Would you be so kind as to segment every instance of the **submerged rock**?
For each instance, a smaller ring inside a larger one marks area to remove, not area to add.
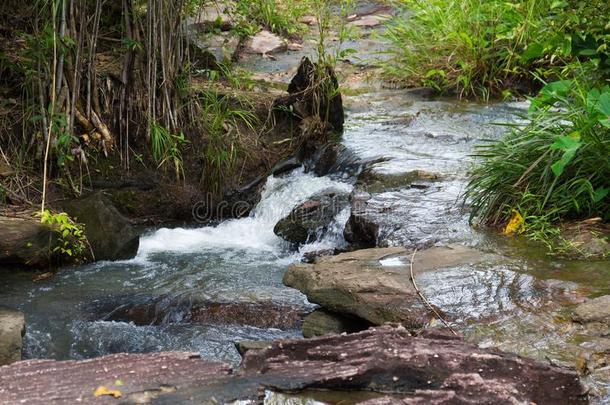
[[[434,316],[418,295],[410,280],[410,254],[404,247],[368,249],[345,253],[330,257],[323,257],[315,264],[292,264],[284,276],[284,284],[299,290],[306,295],[309,301],[315,303],[332,312],[358,317],[376,325],[380,325],[386,322],[399,322],[409,328],[420,328],[426,325]],[[436,247],[418,252],[413,267],[415,277],[445,268],[490,261],[496,261],[500,258],[460,245],[451,245],[447,247]]]
[[[0,366],[6,365],[21,360],[21,355],[23,344],[23,338],[25,334],[25,319],[24,314],[19,311],[3,307],[0,307]],[[0,402],[3,400],[1,397]]]
[[[324,176],[337,174],[344,176],[355,177],[361,172],[366,163],[361,160],[356,154],[345,146],[339,143],[331,142],[318,150],[307,164],[306,170],[314,172],[318,176]]]
[[[114,297],[94,302],[86,306],[85,312],[93,313],[89,320],[99,320],[127,322],[132,322],[137,325],[159,325],[177,323],[215,324],[232,324],[245,325],[263,328],[273,328],[285,330],[297,329],[306,313],[305,309],[301,307],[280,304],[272,302],[199,302],[178,297],[174,298],[168,296],[164,297]]]
[[[443,176],[439,174],[422,170],[415,170],[404,173],[394,174],[387,174],[375,172],[373,169],[365,169],[358,177],[356,187],[369,193],[379,193],[407,188],[424,188],[428,187],[430,182],[439,181]]]
[[[86,236],[94,254],[96,260],[115,260],[130,259],[136,255],[139,245],[139,234],[131,224],[129,220],[122,215],[102,192],[97,192],[85,198],[65,201],[59,204],[76,222],[84,224]]]
[[[289,215],[278,222],[274,228],[274,233],[279,236],[288,241],[295,244],[304,244],[325,234],[331,224],[339,212],[348,206],[348,198],[347,194],[331,190],[319,193],[293,209]]]
[[[389,174],[377,173],[371,168],[367,168],[359,174],[354,190],[350,196],[351,212],[344,230],[344,239],[359,248],[365,248],[388,245],[387,239],[393,231],[404,226],[404,224],[394,224],[404,222],[399,213],[394,212],[392,204],[384,205],[377,201],[379,194],[391,191],[410,189],[426,189],[434,182],[440,180],[442,175],[421,170],[415,170],[398,174]]]
[[[51,250],[55,243],[56,237],[55,233],[49,226],[41,224],[39,219],[35,218],[12,218],[0,216],[0,228],[2,235],[0,238],[0,264],[17,265],[23,265],[40,268],[46,267],[50,264],[51,258]]]

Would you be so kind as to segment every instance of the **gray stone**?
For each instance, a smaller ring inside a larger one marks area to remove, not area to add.
[[[235,343],[235,346],[239,353],[243,357],[249,350],[259,350],[269,348],[272,342],[266,341],[254,341],[248,340],[246,341],[240,341]]]
[[[286,51],[287,49],[287,43],[280,37],[266,30],[262,30],[249,40],[246,46],[246,52],[256,54],[260,54],[264,55]]]
[[[292,264],[284,276],[284,284],[299,290],[306,295],[309,301],[320,305],[325,309],[336,313],[358,317],[376,325],[380,325],[386,322],[399,322],[409,328],[420,328],[429,323],[434,316],[418,295],[410,280],[410,252],[401,247],[367,249],[321,258],[315,264]],[[413,268],[415,276],[445,268],[490,261],[497,261],[499,257],[460,245],[451,245],[446,247],[436,247],[417,252]],[[391,259],[393,265],[384,265],[387,259]]]
[[[577,306],[574,311],[573,320],[584,323],[597,322],[606,322],[610,323],[610,295],[606,295],[597,298],[591,299]]]
[[[6,365],[21,360],[21,355],[23,343],[23,338],[25,334],[25,319],[24,314],[19,311],[3,307],[0,307],[0,366]]]

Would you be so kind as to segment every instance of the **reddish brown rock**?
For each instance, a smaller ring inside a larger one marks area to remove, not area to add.
[[[0,367],[0,404],[13,404],[17,403],[42,404],[106,403],[111,400],[118,401],[107,395],[96,397],[93,392],[101,386],[120,392],[121,400],[127,400],[144,397],[153,398],[161,394],[174,391],[185,385],[200,384],[226,376],[231,372],[229,366],[223,364],[204,361],[197,354],[180,352],[137,354],[116,354],[88,360],[76,361],[30,360],[18,362],[10,366]]]
[[[458,339],[433,339],[411,336],[406,329],[386,326],[350,335],[336,335],[306,340],[295,340],[276,342],[269,348],[246,353],[242,366],[244,375],[262,375],[281,391],[311,388],[346,390],[368,390],[405,396],[403,403],[414,404],[464,403],[469,404],[510,403],[563,404],[587,403],[586,390],[575,372],[531,360],[492,349],[482,349]]]
[[[306,398],[313,390],[372,392],[365,399],[371,404],[480,404],[531,403],[553,405],[587,403],[586,390],[575,372],[491,349],[483,349],[455,338],[448,339],[436,332],[429,335],[441,338],[413,337],[402,327],[384,326],[349,335],[333,335],[305,340],[285,340],[262,345],[262,349],[253,348],[246,352],[240,373],[231,374],[228,366],[201,360],[198,356],[186,353],[122,354],[80,361],[29,360],[0,368],[0,403],[59,404],[116,402],[170,404],[231,403],[236,400],[261,401],[265,391],[300,393]],[[120,391],[120,401],[107,396],[97,398],[92,394],[100,386]]]

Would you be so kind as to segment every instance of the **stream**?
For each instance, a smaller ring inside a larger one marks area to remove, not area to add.
[[[201,227],[152,230],[142,236],[137,256],[133,260],[95,263],[61,270],[55,277],[35,283],[24,273],[2,275],[8,284],[0,292],[0,304],[16,308],[27,314],[24,358],[83,359],[111,353],[180,350],[199,352],[204,358],[238,365],[240,358],[233,343],[243,340],[264,340],[301,337],[299,327],[267,328],[228,322],[189,322],[188,312],[199,303],[263,303],[292,308],[305,313],[316,308],[301,293],[282,285],[282,276],[290,264],[299,261],[306,252],[345,247],[342,231],[350,212],[340,211],[331,232],[297,251],[273,233],[274,225],[298,205],[318,192],[331,189],[350,193],[356,180],[354,173],[336,171],[320,178],[300,168],[281,176],[267,178],[261,200],[249,217]],[[456,327],[471,341],[539,359],[573,366],[581,354],[595,350],[597,341],[581,327],[569,322],[568,307],[585,297],[610,293],[610,262],[567,261],[550,258],[541,246],[504,238],[471,227],[461,201],[474,145],[484,140],[501,136],[508,129],[495,123],[514,122],[527,110],[527,102],[481,104],[427,97],[407,90],[376,90],[346,98],[347,121],[341,143],[362,160],[386,158],[373,169],[382,174],[399,174],[418,169],[437,174],[440,179],[424,187],[406,187],[374,192],[370,204],[384,214],[381,223],[384,246],[427,246],[457,242],[507,256],[511,263],[483,268],[478,267],[456,268],[425,276],[437,278],[424,293],[434,304],[456,317]],[[153,301],[162,315],[158,322],[143,324],[113,319],[112,314],[125,306]],[[601,393],[610,388],[607,376],[592,375],[585,380]]]
[[[273,233],[273,226],[299,204],[317,192],[331,188],[348,193],[353,188],[354,177],[340,171],[320,178],[299,168],[286,175],[268,178],[260,202],[249,217],[198,228],[157,229],[142,236],[138,255],[129,261],[103,262],[65,269],[51,279],[35,282],[23,274],[8,276],[8,285],[0,294],[0,304],[14,307],[26,313],[27,323],[24,358],[84,359],[111,353],[183,350],[199,352],[204,358],[238,365],[240,358],[233,343],[242,340],[266,340],[301,336],[298,328],[276,329],[226,323],[196,323],[184,321],[190,302],[265,302],[294,307],[306,312],[314,308],[300,292],[283,286],[281,277],[289,264],[300,260],[304,252],[344,246],[342,230],[349,213],[343,210],[337,217],[334,231],[296,251]],[[470,227],[460,199],[473,145],[482,139],[500,136],[505,129],[492,123],[513,120],[526,108],[522,102],[485,105],[426,99],[399,91],[384,91],[349,98],[347,126],[341,143],[364,160],[382,156],[389,159],[374,168],[381,173],[398,173],[418,169],[440,174],[441,180],[426,188],[406,188],[374,194],[374,203],[385,210],[382,226],[388,229],[385,245],[425,245],[457,242],[504,254],[515,259],[510,264],[491,268],[460,268],[433,274],[439,279],[424,293],[448,313],[458,314],[458,326],[467,338],[485,346],[493,346],[543,360],[549,357],[561,364],[573,364],[575,355],[595,345],[582,330],[565,319],[565,310],[558,302],[572,303],[571,298],[610,292],[610,267],[608,263],[562,261],[549,258],[539,246],[532,246],[480,232]],[[107,319],[116,308],[162,296],[166,303],[162,321],[148,326]],[[594,385],[604,388],[609,382],[593,378]]]

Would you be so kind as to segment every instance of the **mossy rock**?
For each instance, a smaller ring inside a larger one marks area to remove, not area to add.
[[[73,220],[84,225],[86,237],[92,249],[96,260],[120,260],[132,258],[136,255],[139,245],[139,235],[128,219],[120,213],[105,194],[101,192],[97,192],[85,198],[63,201],[60,205],[65,212],[69,214]]]

